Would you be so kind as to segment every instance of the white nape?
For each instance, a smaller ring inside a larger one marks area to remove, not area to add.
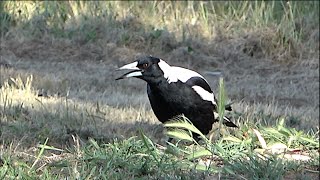
[[[171,66],[164,61],[162,60],[161,59],[159,63],[158,63],[160,68],[163,72],[164,73],[164,77],[167,79],[168,83],[176,82],[179,80],[184,83],[188,80],[193,77],[200,77],[204,79],[206,81],[203,76],[196,72],[185,68],[179,67]]]

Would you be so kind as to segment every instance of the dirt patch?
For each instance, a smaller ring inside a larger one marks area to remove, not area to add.
[[[258,46],[258,40],[252,37],[236,39],[221,39],[208,44],[202,44],[196,41],[193,45],[191,51],[189,46],[180,46],[166,53],[160,50],[152,55],[162,58],[170,64],[189,68],[198,71],[206,77],[216,91],[218,77],[205,74],[205,72],[220,71],[224,76],[228,95],[231,100],[237,102],[243,101],[253,103],[269,104],[275,102],[280,106],[307,109],[314,109],[313,114],[307,116],[319,119],[319,62],[314,59],[301,59],[297,58],[289,62],[279,61],[261,56],[264,46]],[[109,43],[102,40],[81,44],[65,39],[53,39],[48,37],[40,39],[16,41],[3,39],[1,43],[1,60],[6,68],[11,67],[14,71],[1,71],[3,77],[9,77],[17,73],[35,74],[37,80],[34,84],[36,88],[62,94],[65,89],[69,89],[74,98],[89,99],[84,97],[85,91],[94,99],[95,93],[103,94],[110,105],[133,103],[130,105],[145,104],[149,103],[145,95],[145,83],[133,79],[119,83],[113,80],[117,75],[114,70],[118,67],[134,60],[137,56],[149,53],[141,50]],[[51,86],[45,83],[51,80],[56,79]],[[138,99],[134,100],[130,96],[140,95]],[[83,90],[83,96],[78,90]],[[131,102],[124,99],[131,98]],[[113,96],[111,101],[108,95]],[[7,78],[1,78],[2,82]]]

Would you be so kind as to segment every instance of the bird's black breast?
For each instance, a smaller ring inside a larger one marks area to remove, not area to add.
[[[163,81],[156,85],[148,84],[147,91],[151,106],[157,118],[163,123],[178,115],[184,114],[202,133],[208,133],[212,127],[214,121],[213,110],[213,105],[210,101],[206,101],[201,98],[188,84],[180,81],[169,83],[167,81]],[[195,82],[200,82],[199,80]]]

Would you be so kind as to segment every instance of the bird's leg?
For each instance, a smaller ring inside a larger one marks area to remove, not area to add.
[[[169,137],[167,141],[168,142],[172,143],[173,139],[174,138]]]
[[[192,134],[193,138],[198,144],[200,140],[201,140],[197,134],[193,133]]]

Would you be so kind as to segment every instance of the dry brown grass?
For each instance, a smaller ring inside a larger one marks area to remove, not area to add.
[[[95,175],[109,176],[99,169],[101,162],[105,163],[106,153],[97,158],[96,151],[109,153],[109,149],[103,145],[116,145],[110,148],[119,148],[115,142],[120,139],[125,142],[133,136],[137,136],[140,129],[156,143],[164,143],[163,127],[158,121],[151,110],[146,93],[146,84],[140,80],[134,79],[114,81],[120,74],[115,69],[143,54],[150,54],[166,60],[169,64],[186,67],[198,71],[206,77],[214,91],[218,90],[218,76],[210,75],[217,71],[221,72],[224,78],[228,100],[234,102],[233,107],[234,111],[228,114],[240,126],[240,130],[228,129],[222,132],[228,134],[240,134],[253,124],[265,126],[274,125],[283,117],[288,126],[307,131],[314,131],[313,135],[319,137],[319,24],[315,19],[320,14],[315,2],[235,2],[173,2],[127,2],[101,1],[25,2],[0,2],[1,39],[0,44],[0,166],[5,177],[18,177],[17,173],[22,173],[21,177],[44,177],[47,172],[52,180],[57,173],[59,177],[78,178],[96,170]],[[282,178],[291,180],[298,176],[303,177],[316,178],[318,163],[313,161],[300,171],[290,171]],[[64,151],[47,149],[42,154],[38,146],[48,140],[47,145],[62,149]],[[102,148],[90,148],[88,154],[85,149],[92,146],[92,137]],[[120,174],[116,160],[109,173]],[[98,161],[89,167],[91,155]],[[302,134],[298,132],[293,136],[288,137],[289,141]],[[262,173],[266,171],[264,166],[259,166]],[[294,147],[303,151],[306,147]],[[247,168],[257,167],[255,163]],[[7,173],[7,167],[14,170]],[[127,177],[137,177],[129,173]],[[38,160],[39,154],[43,156]]]
[[[155,3],[155,11],[151,15],[143,11],[139,17],[125,8],[128,4],[115,3],[115,9],[125,9],[112,19],[102,18],[87,11],[89,18],[85,21],[80,15],[79,10],[92,7],[84,3],[79,7],[70,2],[74,17],[67,19],[63,27],[66,32],[74,30],[72,38],[66,37],[63,31],[53,32],[56,23],[60,26],[62,22],[49,20],[52,24],[45,24],[46,20],[42,14],[30,13],[26,19],[38,28],[14,26],[3,35],[1,40],[0,75],[0,84],[6,93],[4,82],[12,83],[10,79],[21,77],[24,81],[28,76],[33,75],[32,87],[34,91],[29,95],[12,93],[8,98],[13,100],[12,104],[26,119],[22,123],[15,120],[14,113],[6,112],[2,115],[13,119],[3,121],[1,139],[6,140],[24,137],[36,142],[38,138],[31,135],[49,134],[59,142],[64,141],[64,137],[74,133],[81,134],[85,137],[92,136],[97,138],[128,137],[136,134],[137,129],[142,128],[152,135],[158,129],[154,125],[158,123],[150,108],[145,89],[145,83],[135,79],[120,81],[113,81],[118,74],[114,70],[119,66],[134,60],[137,55],[150,54],[164,59],[170,64],[190,68],[198,71],[206,77],[214,89],[217,90],[217,78],[205,72],[221,71],[225,79],[226,89],[229,99],[235,102],[234,109],[239,113],[232,116],[241,123],[251,121],[258,123],[273,124],[279,116],[286,116],[288,125],[307,130],[318,127],[319,111],[319,42],[314,40],[319,37],[319,29],[315,28],[308,18],[297,18],[297,25],[307,36],[297,43],[293,37],[280,35],[285,32],[276,30],[283,26],[263,26],[249,27],[254,20],[249,17],[248,21],[234,18],[229,23],[211,15],[215,26],[204,23],[207,19],[194,12],[184,17],[185,11],[172,11],[175,5],[167,3]],[[161,12],[162,8],[168,11],[164,21],[156,21],[157,12]],[[65,99],[68,99],[70,113],[76,113],[69,117],[62,116],[67,112]],[[153,28],[166,26],[168,30],[161,29],[161,36]],[[4,109],[4,101],[0,100],[0,107]],[[25,7],[35,7],[26,2]],[[218,3],[217,7],[224,7],[223,3]],[[11,131],[10,127],[17,128],[17,131]],[[88,40],[93,31],[94,38]],[[193,9],[198,11],[203,5]],[[185,29],[186,37],[181,37]],[[178,2],[176,7],[183,7]],[[7,4],[23,7],[13,3]],[[175,23],[179,25],[175,31]],[[25,32],[33,32],[30,36]],[[292,18],[286,22],[292,23]],[[170,17],[173,23],[169,22]],[[41,132],[45,126],[45,131]]]
[[[130,48],[116,47],[115,45],[94,43],[82,45],[66,40],[42,39],[38,40],[27,40],[19,42],[12,40],[2,40],[1,45],[1,61],[8,63],[7,67],[1,67],[1,84],[13,78],[21,77],[24,81],[28,76],[33,75],[32,88],[43,97],[37,97],[37,94],[19,94],[14,91],[6,96],[12,100],[12,106],[22,106],[21,113],[25,118],[25,122],[15,122],[14,118],[3,123],[3,128],[2,139],[19,138],[24,137],[33,140],[40,138],[32,136],[35,130],[37,136],[50,134],[53,138],[61,142],[65,141],[74,133],[82,135],[84,138],[91,137],[106,139],[111,139],[115,137],[128,137],[136,134],[137,130],[141,128],[147,131],[152,135],[154,131],[159,132],[154,124],[159,124],[150,109],[145,90],[145,83],[135,79],[120,81],[113,81],[118,74],[114,71],[118,66],[133,60],[140,53]],[[261,59],[243,56],[227,49],[221,50],[226,42],[222,42],[220,46],[216,44],[211,48],[207,47],[208,53],[195,55],[186,53],[184,49],[178,49],[163,55],[169,63],[195,69],[202,72],[216,90],[216,78],[206,74],[204,71],[219,70],[223,72],[226,83],[226,89],[231,101],[235,101],[234,110],[243,114],[239,117],[235,116],[239,122],[254,121],[270,124],[279,116],[286,116],[294,126],[306,130],[317,125],[319,102],[319,86],[318,65],[317,61],[311,59],[309,64],[301,65],[300,61],[288,63],[276,62],[265,58]],[[70,113],[73,115],[66,118],[66,94]],[[275,118],[268,117],[257,119],[256,114],[261,113]],[[8,93],[3,85],[4,92],[2,98]],[[221,52],[219,53],[210,53],[211,49]],[[17,128],[14,132],[10,127]],[[161,52],[157,56],[162,57]]]

